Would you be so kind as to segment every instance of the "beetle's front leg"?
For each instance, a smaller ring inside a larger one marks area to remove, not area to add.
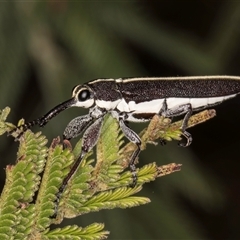
[[[96,144],[100,135],[101,128],[103,123],[104,115],[97,119],[93,119],[91,122],[89,117],[88,121],[84,121],[88,118],[85,116],[81,117],[75,119],[70,122],[74,123],[79,120],[82,122],[82,119],[85,124],[86,125],[90,125],[86,130],[83,135],[82,146],[82,150],[80,155],[72,167],[70,171],[64,179],[57,195],[55,210],[54,216],[56,216],[60,199],[67,185],[69,180],[70,180],[77,170],[82,160],[86,154],[92,150],[92,149]],[[65,130],[69,128],[70,129],[73,127],[70,123]],[[73,137],[76,135],[72,134],[69,134]],[[78,128],[81,129],[81,127]]]
[[[75,118],[71,121],[69,123],[65,129],[63,135],[63,139],[65,140],[69,140],[78,136],[83,132],[94,122],[94,118],[87,114],[88,115],[80,116]]]

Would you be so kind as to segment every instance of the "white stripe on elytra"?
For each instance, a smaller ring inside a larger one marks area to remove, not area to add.
[[[236,96],[236,94],[232,94],[234,95],[223,96],[221,97],[203,98],[167,98],[166,101],[168,110],[169,109],[175,108],[180,105],[191,104],[193,110],[199,108],[204,107],[208,107],[209,105],[213,105],[219,103],[220,103],[225,100],[232,98]]]
[[[116,108],[120,111],[123,112],[146,113],[157,113],[161,110],[164,99],[157,99],[149,101],[138,103],[133,102],[135,101],[131,101],[128,103],[123,99],[122,98],[119,102],[115,101],[112,105],[108,103],[107,102],[108,109],[111,109],[111,107],[113,107],[112,109]],[[189,104],[190,103],[193,109],[197,109],[203,107],[207,107],[214,104],[220,103],[225,100],[232,98],[236,96],[236,94],[225,96],[221,97],[203,98],[168,98],[166,99],[167,107],[168,109],[172,109],[177,107],[181,105]],[[102,106],[104,109],[104,104],[102,101]]]
[[[149,81],[153,80],[157,81],[174,80],[181,80],[179,81],[188,80],[221,80],[225,79],[230,80],[236,80],[240,81],[240,77],[236,76],[220,75],[211,76],[199,76],[181,77],[142,77],[136,78],[138,77],[132,78],[128,78],[122,79],[120,78],[115,80],[117,83],[121,82],[125,83],[135,81]]]
[[[160,110],[164,99],[155,99],[155,100],[138,103],[133,102],[135,101],[131,101],[128,103],[124,100],[126,99],[122,99],[118,104],[116,108],[120,111],[123,112],[128,112],[145,113],[158,113]]]
[[[112,78],[108,78],[96,79],[89,82],[87,83],[89,84],[93,84],[99,82],[105,82],[114,81],[117,83],[124,83],[138,81],[164,81],[177,80],[181,81],[186,80],[225,80],[223,79],[232,80],[236,80],[240,81],[240,77],[238,76],[219,75],[213,75],[211,76],[198,76],[174,77],[143,77],[123,78],[125,79],[119,78],[116,79]]]
[[[150,113],[159,113],[162,107],[164,100],[165,99],[157,99],[149,101],[147,101],[139,103],[135,103],[134,101],[130,101],[128,104],[125,100],[126,99],[118,99],[120,100],[112,101],[96,100],[95,102],[98,107],[108,110],[117,110],[121,112],[129,113],[133,114]],[[236,96],[236,94],[225,96],[221,97],[203,98],[167,98],[166,101],[167,106],[168,110],[175,109],[181,105],[191,104],[193,110],[195,109],[207,107],[216,104],[220,103],[225,100],[232,98]],[[129,121],[134,121],[134,119],[129,116],[130,117]]]

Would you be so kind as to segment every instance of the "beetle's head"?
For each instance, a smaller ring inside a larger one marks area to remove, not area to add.
[[[64,110],[73,107],[78,107],[89,108],[93,106],[95,101],[94,100],[94,96],[93,92],[88,86],[84,85],[78,85],[72,89],[72,98],[58,105],[41,117],[30,122],[28,122],[18,127],[19,128],[21,127],[24,131],[30,128],[35,125],[43,126],[47,124],[48,121],[57,115]]]
[[[87,108],[89,108],[93,106],[94,104],[94,95],[92,89],[85,85],[78,85],[74,87],[72,91],[72,97],[73,101],[72,106]]]

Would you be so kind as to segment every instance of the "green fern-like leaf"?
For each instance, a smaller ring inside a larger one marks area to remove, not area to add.
[[[81,213],[85,213],[93,211],[98,211],[101,209],[108,209],[117,208],[115,207],[123,208],[132,207],[148,203],[151,201],[147,198],[143,197],[133,197],[132,195],[136,194],[138,192],[143,188],[139,186],[134,188],[125,187],[121,188],[117,188],[116,190],[111,190],[103,192],[102,192],[93,197],[88,201],[79,209]]]
[[[96,224],[92,224],[84,228],[79,227],[75,225],[62,228],[58,228],[52,231],[51,231],[45,235],[44,239],[54,240],[55,239],[62,239],[67,240],[65,239],[74,240],[97,240],[106,239],[109,232],[107,231],[102,231],[102,230],[104,227],[104,225],[95,223]]]
[[[64,218],[70,218],[90,212],[99,211],[103,209],[126,208],[142,205],[151,202],[148,198],[135,195],[141,191],[143,184],[180,170],[182,165],[173,163],[159,167],[156,163],[150,163],[137,170],[138,180],[135,188],[128,187],[132,180],[132,174],[127,168],[131,154],[137,148],[132,142],[124,146],[123,135],[120,131],[117,121],[110,116],[106,116],[103,127],[97,146],[97,160],[92,159],[92,151],[86,155],[77,171],[69,181],[60,201],[58,208],[56,206],[56,197],[63,180],[68,173],[73,163],[80,153],[81,145],[81,139],[72,151],[69,142],[64,150],[59,138],[54,139],[48,149],[46,145],[48,140],[39,132],[35,134],[28,130],[23,133],[19,131],[11,131],[16,127],[12,124],[5,121],[11,109],[7,108],[0,112],[0,134],[7,133],[19,140],[19,147],[16,164],[6,166],[6,182],[0,198],[0,239],[105,239],[109,233],[103,230],[103,224],[96,223],[84,228],[76,226],[68,226],[49,231],[51,224],[59,224]],[[165,140],[180,139],[181,135],[180,129],[181,122],[172,123],[167,119],[155,116],[147,128],[140,133],[142,140],[142,151],[146,148],[147,143],[153,143],[161,137]],[[209,110],[193,116],[188,123],[190,127],[213,117],[216,112]],[[58,210],[57,217],[53,219],[56,209]],[[23,123],[22,119],[19,124]]]
[[[47,153],[46,142],[47,144],[46,138],[40,135],[40,133],[33,134],[32,132],[28,131],[21,137],[19,149],[17,156],[17,165],[8,165],[6,168],[6,182],[0,198],[0,220],[1,224],[0,231],[0,235],[4,240],[6,236],[18,237],[27,235],[26,233],[30,232],[30,225],[34,222],[35,214],[35,206],[31,204],[34,195],[39,188],[40,180],[39,174],[43,170]],[[5,127],[3,131],[7,132],[11,130],[11,124],[5,123],[6,116],[0,118],[2,120],[1,125]],[[0,113],[5,114],[10,111],[5,109]]]

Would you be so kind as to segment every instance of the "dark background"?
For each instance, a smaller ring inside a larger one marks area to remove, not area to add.
[[[180,1],[88,1],[0,2],[0,109],[10,105],[12,110],[9,120],[15,123],[21,118],[31,120],[42,115],[54,106],[68,99],[74,86],[96,78],[107,77],[156,76],[225,75],[240,75],[240,1],[224,1],[206,0]],[[175,141],[164,147],[150,147],[139,156],[142,163],[157,161],[158,165],[174,162],[183,164],[182,171],[159,179],[153,183],[145,185],[140,195],[149,197],[152,201],[150,204],[130,209],[105,210],[92,214],[84,215],[72,220],[66,220],[65,224],[77,224],[83,227],[93,222],[104,222],[106,229],[111,231],[110,239],[240,239],[240,158],[239,153],[240,113],[240,96],[216,107],[217,117],[190,130],[194,139],[190,148],[179,148]],[[50,122],[42,131],[51,139],[61,134],[67,123],[75,116],[83,114],[84,110],[75,108],[64,112]],[[4,168],[7,164],[14,163],[17,147],[11,138],[3,136],[0,143],[1,159],[1,184],[4,184],[5,176]],[[141,123],[133,126],[138,132],[144,127]],[[36,126],[35,131],[40,131]]]

